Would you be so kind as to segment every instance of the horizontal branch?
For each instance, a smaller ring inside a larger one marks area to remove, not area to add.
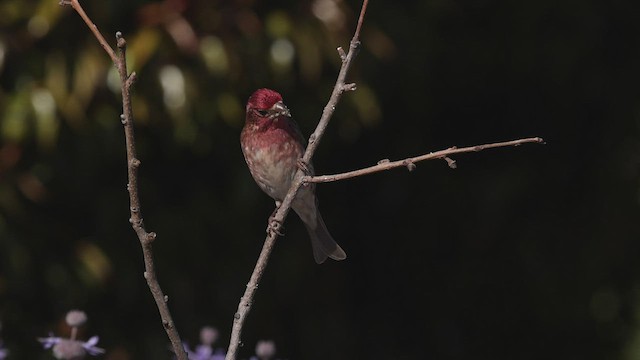
[[[450,167],[455,168],[455,161],[449,158],[449,156],[462,153],[477,152],[487,149],[514,146],[518,146],[527,143],[544,143],[543,139],[539,137],[534,137],[504,142],[494,143],[461,148],[453,147],[443,150],[392,162],[387,159],[380,161],[377,165],[361,169],[343,173],[330,175],[308,176],[304,177],[303,183],[321,183],[332,182],[356,177],[401,167],[406,167],[410,171],[414,170],[417,162],[436,159],[442,159],[446,160]]]

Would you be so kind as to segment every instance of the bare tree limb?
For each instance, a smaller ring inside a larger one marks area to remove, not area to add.
[[[141,205],[138,193],[138,169],[141,163],[136,154],[131,97],[131,88],[136,80],[136,72],[129,74],[126,65],[126,42],[121,33],[116,33],[117,46],[119,51],[117,56],[93,23],[86,14],[77,0],[62,0],[60,4],[72,6],[84,20],[113,61],[118,71],[121,82],[123,112],[120,118],[124,128],[127,159],[128,181],[127,185],[130,201],[130,222],[141,244],[145,268],[144,277],[155,301],[161,317],[162,324],[172,345],[173,350],[179,360],[189,360],[174,323],[167,304],[168,298],[163,292],[157,279],[152,249],[152,244],[156,237],[156,232],[147,232],[144,225],[141,209]]]
[[[527,143],[544,143],[543,138],[535,137],[503,142],[460,148],[452,147],[447,149],[401,160],[391,162],[387,159],[381,160],[377,165],[344,173],[329,175],[311,176],[307,176],[303,179],[303,183],[321,183],[332,182],[356,177],[401,167],[407,167],[411,172],[415,167],[415,163],[422,161],[437,159],[444,159],[451,168],[456,168],[456,163],[449,156],[462,153],[477,152],[487,149],[512,146],[518,146]]]
[[[100,44],[107,53],[111,59],[113,63],[117,65],[118,61],[116,55],[114,51],[99,31],[96,25],[92,21],[86,13],[80,4],[78,0],[60,0],[59,4],[63,6],[67,5],[72,7],[80,16],[84,21],[92,32]]]
[[[284,221],[291,207],[292,202],[303,182],[305,175],[302,170],[298,170],[290,189],[277,210],[267,231],[268,233],[252,274],[241,299],[234,317],[230,342],[225,360],[233,360],[237,358],[238,349],[241,345],[241,335],[246,318],[251,309],[255,292],[266,267],[276,239],[279,235],[278,228]],[[337,50],[342,61],[342,65],[335,85],[330,98],[324,109],[320,120],[314,132],[310,137],[302,162],[308,164],[313,156],[339,101],[342,94],[346,91],[355,90],[355,84],[345,84],[345,78],[358,52],[360,45],[359,36],[369,0],[363,0],[363,2],[357,26],[350,44],[349,50],[346,54],[340,46]]]

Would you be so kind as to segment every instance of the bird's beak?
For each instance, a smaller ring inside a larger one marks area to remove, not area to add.
[[[288,117],[291,117],[290,111],[289,110],[284,104],[282,101],[280,101],[273,105],[273,107],[271,109],[274,113],[280,115],[284,115]]]

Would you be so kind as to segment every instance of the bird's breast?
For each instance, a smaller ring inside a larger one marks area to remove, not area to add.
[[[289,188],[297,170],[297,161],[303,154],[303,149],[301,145],[285,133],[279,132],[265,132],[242,137],[242,149],[248,166],[253,177],[260,187],[264,191],[273,198],[277,200],[282,200]]]

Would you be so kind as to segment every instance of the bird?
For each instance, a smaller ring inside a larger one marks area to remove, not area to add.
[[[277,210],[287,193],[299,168],[301,159],[305,151],[306,142],[296,122],[292,119],[290,111],[285,105],[281,95],[274,90],[264,88],[256,90],[249,98],[246,107],[246,118],[240,137],[241,148],[250,173],[257,184],[265,193],[275,200]],[[321,264],[328,258],[335,260],[342,260],[346,259],[346,254],[329,233],[324,222],[318,207],[318,202],[315,192],[315,184],[307,184],[300,188],[292,203],[292,208],[304,223],[311,240],[313,255],[316,263]],[[305,169],[310,175],[314,174],[313,166],[310,162]]]

